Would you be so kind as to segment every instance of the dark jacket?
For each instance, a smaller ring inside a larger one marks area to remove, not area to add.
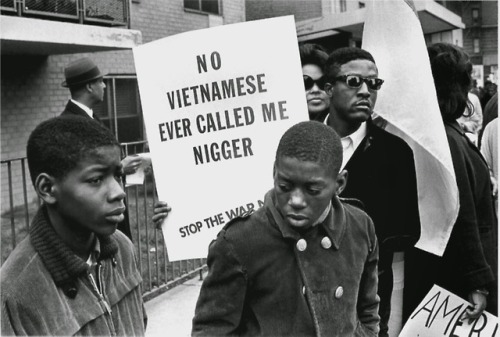
[[[489,297],[487,310],[496,314],[496,286],[495,275],[497,275],[497,222],[492,197],[489,171],[485,161],[476,146],[470,142],[458,123],[444,123],[446,131],[458,187],[460,204],[459,213],[443,256],[439,257],[417,249],[412,250],[406,255],[405,264],[404,317],[408,316],[424,297],[435,283],[465,299],[471,291],[484,287],[489,288],[491,293]]]
[[[69,336],[74,335],[99,336],[105,335],[134,336],[144,335],[145,323],[145,314],[143,304],[141,286],[142,279],[137,267],[132,243],[121,233],[117,231],[112,236],[99,238],[100,253],[98,258],[104,301],[100,298],[91,284],[88,274],[89,268],[85,261],[74,254],[67,245],[60,240],[50,224],[42,207],[33,220],[29,234],[14,250],[1,268],[1,335]],[[106,309],[106,302],[111,308],[111,315]]]
[[[341,202],[335,197],[332,210],[324,222],[303,234],[299,234],[287,225],[275,207],[273,199],[274,190],[266,194],[264,206],[246,218],[239,218],[229,223],[220,233],[209,249],[208,260],[209,273],[202,286],[194,317],[192,335],[199,336],[243,335],[248,336],[377,336],[379,319],[378,315],[377,274],[378,245],[372,222],[368,216],[358,208]],[[305,250],[301,251],[296,247],[301,238],[307,242]],[[324,248],[320,242],[326,238],[331,240],[331,247]]]
[[[61,114],[61,116],[68,115],[76,115],[84,117],[91,118],[90,117],[86,112],[73,102],[69,100],[65,107],[65,108]],[[98,118],[98,117],[94,112],[93,119],[104,125],[102,121]]]
[[[388,325],[391,309],[391,299],[393,287],[393,273],[392,268],[393,252],[407,249],[415,244],[420,235],[420,225],[415,167],[412,149],[401,139],[376,126],[370,118],[367,122],[367,134],[355,151],[345,167],[348,173],[347,186],[341,194],[342,197],[359,199],[364,205],[365,210],[374,222],[376,233],[380,244],[379,265],[379,285],[378,294],[380,298],[379,313],[381,317],[380,328],[380,336],[387,336]]]
[[[414,245],[420,236],[420,224],[418,208],[418,199],[415,168],[412,150],[404,141],[375,125],[370,119],[367,123],[367,134],[345,166],[348,173],[347,186],[341,194],[342,197],[359,199],[364,205],[365,210],[372,219],[374,223],[381,250],[386,250],[396,251],[403,250]]]

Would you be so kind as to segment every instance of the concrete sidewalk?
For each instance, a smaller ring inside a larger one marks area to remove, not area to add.
[[[194,313],[196,303],[200,290],[202,282],[198,276],[190,280],[173,288],[151,300],[145,303],[145,306],[148,317],[148,323],[146,331],[146,337],[167,336],[175,336],[177,337],[190,336],[191,332],[192,320]]]
[[[155,298],[145,303],[146,311],[148,315],[148,324],[145,337],[168,336],[183,337],[190,336],[195,307],[201,287],[202,282],[197,275],[196,277],[171,289]],[[403,269],[404,269],[403,253],[395,253],[393,264],[394,278],[394,286],[392,298],[391,318],[389,324],[390,337],[396,337],[399,333],[402,327],[402,299],[404,279]],[[203,275],[204,279],[207,274],[206,272]]]

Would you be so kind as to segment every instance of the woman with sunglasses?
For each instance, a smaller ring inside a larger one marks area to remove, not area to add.
[[[324,89],[325,80],[323,72],[323,68],[329,55],[326,52],[321,46],[314,44],[305,44],[299,46],[300,55],[307,103],[308,105],[309,119],[323,122],[328,114],[330,100]]]
[[[434,283],[469,301],[473,306],[466,310],[464,318],[472,319],[478,318],[485,309],[492,314],[497,313],[497,223],[493,204],[489,170],[485,161],[477,148],[467,137],[457,121],[469,104],[468,93],[472,82],[471,77],[472,65],[467,54],[453,44],[438,43],[428,48],[432,72],[435,84],[439,106],[449,145],[458,188],[460,201],[459,212],[443,256],[439,257],[415,248],[408,252],[405,263],[404,316],[407,318],[424,297]]]

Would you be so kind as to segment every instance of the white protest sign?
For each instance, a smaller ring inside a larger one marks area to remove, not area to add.
[[[441,336],[458,337],[474,336],[489,337],[497,336],[499,321],[497,317],[489,313],[485,312],[477,319],[469,323],[469,319],[463,320],[461,319],[465,311],[471,304],[461,298],[435,284],[431,290],[411,315],[398,337],[437,337]]]
[[[260,207],[265,193],[273,186],[272,174],[275,151],[280,138],[289,127],[308,118],[294,19],[289,16],[222,26],[179,34],[139,46],[133,50],[146,129],[159,199],[168,202],[172,209],[162,227],[170,261],[207,257],[209,243],[223,227],[235,216]]]

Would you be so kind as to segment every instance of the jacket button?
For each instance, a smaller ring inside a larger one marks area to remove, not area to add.
[[[306,293],[306,287],[304,286],[303,285],[302,290],[303,295],[307,294]]]
[[[303,251],[305,251],[307,247],[307,243],[305,239],[301,239],[297,241],[296,246],[298,250],[302,252]]]
[[[332,244],[331,239],[330,241],[329,237],[324,237],[321,241],[321,246],[325,249],[327,249],[331,248]]]
[[[341,286],[337,287],[337,288],[335,292],[335,298],[340,299],[343,295],[343,288],[344,287]]]

